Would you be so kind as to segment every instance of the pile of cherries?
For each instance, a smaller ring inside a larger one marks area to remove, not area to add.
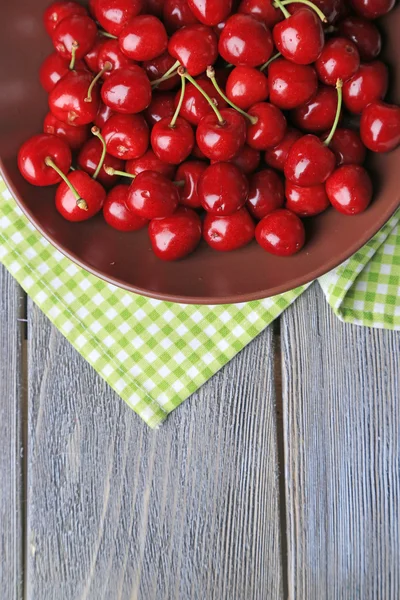
[[[346,215],[355,215],[366,209],[372,198],[371,178],[363,167],[367,149],[387,153],[400,143],[400,107],[383,102],[388,86],[388,69],[378,58],[382,38],[373,20],[392,10],[395,0],[340,0],[236,0],[91,0],[88,8],[69,0],[53,3],[44,13],[44,24],[56,50],[41,65],[40,82],[49,95],[49,109],[42,133],[23,143],[18,156],[19,170],[29,182],[40,187],[59,184],[55,194],[55,207],[66,220],[77,222],[91,218],[101,211],[107,224],[121,231],[135,231],[147,226],[153,251],[162,260],[177,260],[193,252],[203,238],[215,250],[230,251],[247,245],[254,237],[263,249],[278,256],[289,256],[301,249],[306,239],[302,218],[315,216],[331,206]],[[340,126],[351,114],[353,126]]]

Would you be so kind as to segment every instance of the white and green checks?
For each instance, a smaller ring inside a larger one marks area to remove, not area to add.
[[[99,279],[78,267],[54,248],[37,232],[20,211],[4,183],[0,179],[0,259],[9,271],[55,325],[91,365],[150,427],[155,427],[277,317],[302,293],[306,286],[273,298],[241,304],[218,306],[196,306],[176,304],[150,299],[124,291]],[[339,318],[359,324],[400,330],[400,211],[398,211],[372,241],[339,268],[322,278],[320,282],[329,302]]]

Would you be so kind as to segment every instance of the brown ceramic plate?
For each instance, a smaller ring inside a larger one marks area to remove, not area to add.
[[[206,304],[231,303],[259,299],[278,294],[310,281],[332,269],[351,255],[373,236],[398,207],[400,195],[400,148],[390,154],[370,157],[369,166],[374,179],[375,195],[373,203],[365,213],[354,217],[347,217],[331,209],[307,223],[307,242],[303,250],[293,257],[280,258],[269,255],[254,243],[246,248],[227,254],[215,252],[204,245],[189,258],[175,263],[165,263],[157,259],[151,252],[146,230],[136,233],[120,233],[107,226],[101,215],[85,223],[72,224],[64,220],[54,209],[54,189],[44,189],[32,187],[22,179],[17,170],[16,157],[19,146],[26,139],[41,130],[41,124],[47,108],[46,95],[39,85],[38,72],[41,62],[52,48],[42,25],[42,13],[51,0],[2,0],[0,11],[2,31],[0,38],[0,156],[3,175],[21,208],[38,230],[56,247],[75,262],[96,275],[122,288],[156,298],[178,302]],[[384,19],[380,23],[384,39],[384,56],[391,67],[391,100],[400,101],[400,7]]]

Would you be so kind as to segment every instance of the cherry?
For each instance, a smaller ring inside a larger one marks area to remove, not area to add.
[[[100,139],[92,138],[85,143],[77,157],[77,163],[80,168],[81,169],[100,181],[106,188],[112,187],[119,179],[117,176],[108,174],[106,169],[111,168],[117,170],[122,170],[124,166],[123,161],[104,152],[104,147]]]
[[[157,87],[158,90],[170,90],[175,88],[180,81],[180,79],[176,72],[177,68],[179,67],[179,63],[166,51],[152,60],[143,62],[142,65],[149,79],[152,83],[152,87]],[[155,84],[158,80],[162,79],[165,74],[171,71],[172,69],[172,76]]]
[[[128,161],[125,166],[125,169],[128,174],[137,175],[143,171],[156,171],[163,175],[168,179],[172,179],[175,174],[175,166],[165,163],[158,158],[150,148],[148,151],[139,158]]]
[[[93,0],[92,4],[95,18],[107,32],[115,36],[119,36],[123,29],[130,19],[134,17],[140,13],[143,7],[143,0]]]
[[[132,114],[141,112],[149,106],[151,99],[151,86],[144,70],[140,67],[133,64],[130,68],[120,69],[113,71],[104,83],[102,87],[101,94],[103,102],[116,112],[126,114]]]
[[[196,140],[199,148],[205,156],[211,160],[227,161],[234,157],[245,143],[246,137],[246,125],[244,117],[232,108],[221,109],[219,118],[216,114],[209,114],[202,118],[197,128],[196,135]]]
[[[83,144],[87,141],[90,135],[90,130],[87,125],[81,126],[74,126],[66,124],[55,117],[52,113],[48,113],[44,120],[43,129],[44,133],[55,135],[66,142],[71,149],[72,150],[77,150],[81,148]]]
[[[46,163],[46,159],[51,159],[58,169],[63,173],[68,173],[71,165],[72,158],[70,149],[66,142],[54,135],[44,134],[40,134],[32,137],[25,142],[20,148],[18,154],[18,168],[23,177],[31,184],[37,186],[49,186],[61,182],[61,175],[52,168]]]
[[[268,94],[268,81],[266,76],[256,68],[244,66],[238,66],[231,71],[227,80],[226,87],[226,95],[234,104],[243,110],[246,110],[254,104],[267,100]]]
[[[365,161],[366,155],[366,149],[360,138],[359,134],[354,130],[343,128],[338,128],[335,133],[330,143],[330,148],[334,153],[336,157],[336,161],[338,166],[345,164],[357,164],[361,165]]]
[[[309,101],[317,91],[318,84],[316,72],[314,68],[308,65],[298,65],[284,59],[277,59],[269,65],[269,80],[270,102],[279,108],[285,110],[293,109]]]
[[[248,127],[247,132],[247,144],[253,148],[260,150],[265,150],[275,146],[281,142],[285,134],[287,125],[286,120],[282,112],[275,106],[269,103],[264,102],[253,105],[248,113],[253,120]]]
[[[163,11],[163,20],[167,30],[171,34],[183,27],[199,23],[199,21],[195,16],[190,8],[187,0],[165,0]]]
[[[282,207],[284,203],[284,189],[282,181],[278,174],[271,169],[264,169],[252,175],[250,179],[250,185],[248,199],[246,205],[253,217],[260,220],[272,211]]]
[[[50,93],[49,98],[49,106],[51,111],[58,119],[71,125],[84,125],[93,122],[96,117],[99,107],[99,91],[96,86],[92,91],[91,100],[86,102],[89,87],[92,82],[92,77],[90,73],[86,72],[73,70],[66,74],[56,85]]]
[[[331,86],[320,86],[316,94],[313,98],[303,105],[294,109],[291,113],[292,122],[301,129],[308,132],[322,132],[331,128],[335,118],[337,106],[337,93]]]
[[[153,92],[152,99],[150,104],[144,113],[147,122],[151,127],[164,118],[172,118],[175,111],[175,93],[161,92],[159,93]]]
[[[48,34],[51,35],[62,20],[67,17],[74,15],[78,15],[87,16],[88,13],[85,7],[73,1],[59,1],[53,3],[48,6],[44,13],[43,18],[44,25]]]
[[[376,19],[388,13],[393,8],[395,4],[395,0],[351,0],[352,6],[355,12],[367,19]]]
[[[62,58],[70,60],[75,56],[76,60],[82,59],[91,49],[95,44],[97,36],[97,28],[95,23],[89,16],[75,14],[63,19],[52,33],[52,40],[55,48]]]
[[[109,40],[99,33],[96,38],[95,42],[90,51],[86,53],[84,57],[84,61],[87,67],[91,72],[96,73],[98,72],[99,68],[98,64],[99,56],[100,51],[104,45],[108,43]],[[78,70],[78,66],[75,66],[75,69]]]
[[[101,101],[100,100],[98,112],[94,120],[94,124],[101,130],[102,130],[106,122],[115,114],[111,109],[110,107],[106,105]]]
[[[218,251],[232,251],[248,245],[254,237],[255,227],[253,220],[247,210],[243,207],[239,211],[227,216],[218,216],[207,213],[203,223],[203,238],[210,247]]]
[[[175,177],[175,182],[184,182],[179,187],[180,204],[192,208],[201,208],[201,202],[198,193],[198,180],[207,168],[207,164],[200,161],[188,161],[182,163],[178,168]]]
[[[164,25],[157,17],[150,15],[140,15],[131,19],[119,35],[119,45],[123,53],[129,58],[138,61],[144,61],[151,60],[159,56],[167,49],[168,41],[168,37]]]
[[[298,130],[292,128],[288,128],[282,141],[273,148],[267,150],[265,154],[265,160],[266,164],[278,170],[283,171],[284,167],[289,151],[295,142],[303,136]]]
[[[243,145],[238,152],[229,162],[235,164],[246,176],[252,173],[258,168],[260,161],[260,152],[251,147],[247,145]]]
[[[98,182],[93,179],[84,171],[77,170],[70,173],[67,179],[58,186],[55,197],[55,205],[58,212],[66,219],[73,222],[77,222],[87,220],[99,212],[102,208],[106,198],[106,193],[103,187]]]
[[[202,229],[201,220],[197,213],[189,208],[183,207],[179,207],[173,215],[162,218],[152,220],[149,225],[149,235],[152,248],[156,256],[162,260],[169,261],[179,260],[183,258],[194,251],[201,241]]]
[[[277,24],[273,30],[273,37],[276,48],[285,58],[299,64],[305,65],[310,64],[316,61],[320,55],[324,45],[324,34],[320,18],[315,11],[305,7],[298,10],[291,16],[287,17],[284,21]]]
[[[168,179],[159,173],[154,171],[143,171],[137,175],[131,184],[126,202],[127,208],[136,214],[148,220],[167,217],[173,214],[178,206],[179,198],[179,194],[176,186]]]
[[[320,55],[315,64],[316,69],[320,80],[327,85],[335,85],[337,80],[340,79],[344,82],[351,78],[357,71],[360,65],[360,57],[356,45],[351,41],[345,38],[333,38],[327,41]]]
[[[358,114],[373,101],[384,99],[388,88],[388,70],[385,64],[380,61],[375,61],[371,63],[361,65],[357,73],[348,81],[344,84],[343,91],[343,97],[346,108],[353,113]]]
[[[232,8],[232,0],[188,0],[189,7],[197,19],[204,24],[209,26],[213,26],[225,21],[231,12]]]
[[[114,70],[129,68],[134,63],[124,54],[123,54],[119,46],[118,40],[110,39],[103,43],[98,53],[97,69],[104,70],[103,75],[103,79],[108,78]],[[112,65],[112,69],[105,70],[108,63]]]
[[[187,85],[182,106],[180,111],[180,115],[193,125],[198,125],[200,121],[204,116],[213,112],[212,106],[210,105],[210,101],[219,109],[225,108],[227,105],[224,99],[219,95],[210,81],[206,80],[197,80],[197,87],[190,83]],[[180,96],[180,92],[178,92],[175,97],[175,108],[178,104]],[[206,96],[199,90],[199,87],[205,92]]]
[[[182,66],[186,68],[188,72],[191,76],[197,76],[206,70],[207,66],[214,64],[218,56],[218,42],[217,37],[212,29],[202,24],[186,26],[175,32],[169,40],[168,49],[169,54],[178,60]]]
[[[126,201],[129,190],[129,186],[121,184],[114,187],[107,195],[103,208],[103,215],[106,222],[115,229],[126,232],[136,231],[141,229],[148,224],[148,221],[128,210],[126,206]]]
[[[336,163],[334,153],[316,136],[308,134],[296,141],[291,148],[288,154],[284,169],[285,177],[293,183],[306,187],[314,186],[324,182],[332,172]]]
[[[65,60],[57,53],[52,53],[45,59],[40,68],[39,77],[41,85],[48,94],[55,86],[69,71],[69,61]],[[85,70],[85,65],[81,61],[75,64],[75,70]]]
[[[209,213],[222,216],[230,215],[240,209],[245,203],[248,196],[249,186],[246,178],[237,166],[231,163],[225,162],[220,162],[211,165],[205,169],[198,182],[197,192],[202,206]]]
[[[147,123],[142,115],[132,115],[116,114],[109,119],[105,125],[102,132],[107,148],[107,152],[113,156],[125,161],[138,158],[144,154],[148,148],[149,142],[149,129]]]
[[[200,149],[197,143],[197,141],[196,140],[192,151],[192,156],[195,158],[202,160],[208,160],[207,158],[204,154]]]
[[[295,254],[303,247],[305,240],[305,232],[303,224],[299,217],[292,212],[286,209],[277,209],[264,217],[258,224],[256,228],[255,234],[257,242],[263,249],[272,254],[279,256],[289,256]]]
[[[366,61],[372,61],[380,54],[382,42],[380,33],[377,27],[371,22],[361,17],[349,16],[338,24],[338,30],[340,35],[349,39],[355,44],[359,52],[361,60]]]
[[[312,187],[301,187],[294,184],[287,180],[285,183],[286,208],[298,215],[302,217],[310,217],[321,213],[327,209],[330,204],[326,193],[324,184],[317,185]]]
[[[373,192],[371,180],[366,170],[362,167],[358,165],[345,165],[338,168],[328,179],[326,183],[326,192],[331,203],[335,209],[344,214],[349,215],[353,215],[361,213],[367,208],[371,201]]]
[[[284,17],[283,14],[279,8],[274,7],[273,0],[242,0],[238,8],[238,12],[249,15],[264,23],[271,30],[278,22],[282,21]]]
[[[240,65],[254,67],[264,64],[271,57],[273,50],[273,43],[271,34],[265,25],[261,22],[248,15],[242,14],[233,14],[227,21],[225,26],[220,35],[218,46],[219,54],[228,62],[237,66]]]
[[[326,22],[332,25],[343,15],[344,7],[345,9],[343,0],[313,0],[314,5],[316,5],[322,12],[326,18]],[[295,8],[299,9],[304,5],[300,4],[292,4],[288,6],[289,12],[291,12],[291,9],[295,10]]]
[[[167,117],[161,120],[154,125],[151,134],[151,145],[154,152],[158,158],[164,162],[172,164],[179,164],[185,160],[190,154],[193,148],[194,142],[194,134],[191,125],[184,119],[178,116],[172,124],[172,119]]]
[[[365,108],[361,116],[360,128],[361,140],[367,148],[375,152],[387,152],[392,150],[398,146],[400,142],[400,107],[396,105],[388,104],[378,101],[374,101]]]

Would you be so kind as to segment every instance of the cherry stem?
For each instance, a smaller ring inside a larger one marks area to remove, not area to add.
[[[241,114],[249,120],[253,125],[257,122],[257,118],[250,115],[234,104],[225,94],[220,87],[215,77],[215,71],[213,67],[209,66],[206,71],[207,76],[211,81],[218,94],[235,110]]]
[[[262,72],[263,71],[275,60],[281,56],[281,54],[282,53],[278,52],[276,54],[271,57],[268,61],[261,66],[259,70]]]
[[[88,89],[87,97],[83,100],[88,103],[93,101],[92,100],[92,92],[96,84],[99,80],[104,74],[105,73],[111,70],[112,70],[113,66],[111,62],[107,61],[106,61],[103,68],[101,70],[94,78],[91,83]]]
[[[320,19],[323,23],[327,23],[328,21],[326,17],[319,7],[314,4],[311,0],[275,0],[274,5],[281,9],[286,18],[291,15],[284,7],[293,3],[303,4],[311,8],[318,15]]]
[[[121,171],[114,169],[115,168],[105,166],[104,169],[107,174],[111,176],[119,176],[135,179],[136,175],[135,175]]]
[[[71,71],[75,69],[76,55],[77,50],[79,47],[79,45],[75,40],[72,44],[71,56],[71,60],[69,66],[69,68]]]
[[[54,170],[61,178],[69,188],[73,195],[76,200],[76,203],[79,208],[86,211],[89,209],[86,202],[79,194],[75,188],[65,175],[57,166],[50,157],[46,157],[44,161],[46,165]]]
[[[103,36],[112,39],[118,39],[118,37],[114,35],[103,30],[99,30],[99,33]]]
[[[164,74],[162,77],[151,82],[151,86],[153,87],[157,87],[162,82],[175,76],[178,69],[181,66],[179,61],[176,61]]]
[[[106,144],[106,143],[101,133],[99,128],[95,126],[93,126],[91,130],[92,134],[97,137],[100,141],[102,145],[102,153],[99,162],[95,171],[92,177],[95,181],[96,180],[99,174],[102,167],[103,167],[107,151]]]
[[[183,102],[185,93],[186,85],[185,73],[186,71],[183,67],[179,67],[178,72],[180,76],[181,80],[181,91],[179,101],[174,114],[171,120],[169,127],[174,128],[181,109],[182,107]]]
[[[218,120],[221,125],[225,124],[225,121],[222,116],[220,112],[212,100],[208,95],[201,87],[193,77],[187,73],[185,73],[184,77],[200,92],[207,101],[213,110],[216,115]]]
[[[177,186],[178,187],[184,187],[185,183],[185,181],[184,180],[180,180],[178,181],[173,181],[173,184]]]
[[[329,135],[324,142],[324,145],[329,146],[330,142],[331,142],[337,128],[340,118],[341,111],[342,105],[342,98],[343,94],[342,93],[343,81],[339,78],[336,83],[337,96],[338,96],[337,104],[337,108],[334,122],[331,130]]]

